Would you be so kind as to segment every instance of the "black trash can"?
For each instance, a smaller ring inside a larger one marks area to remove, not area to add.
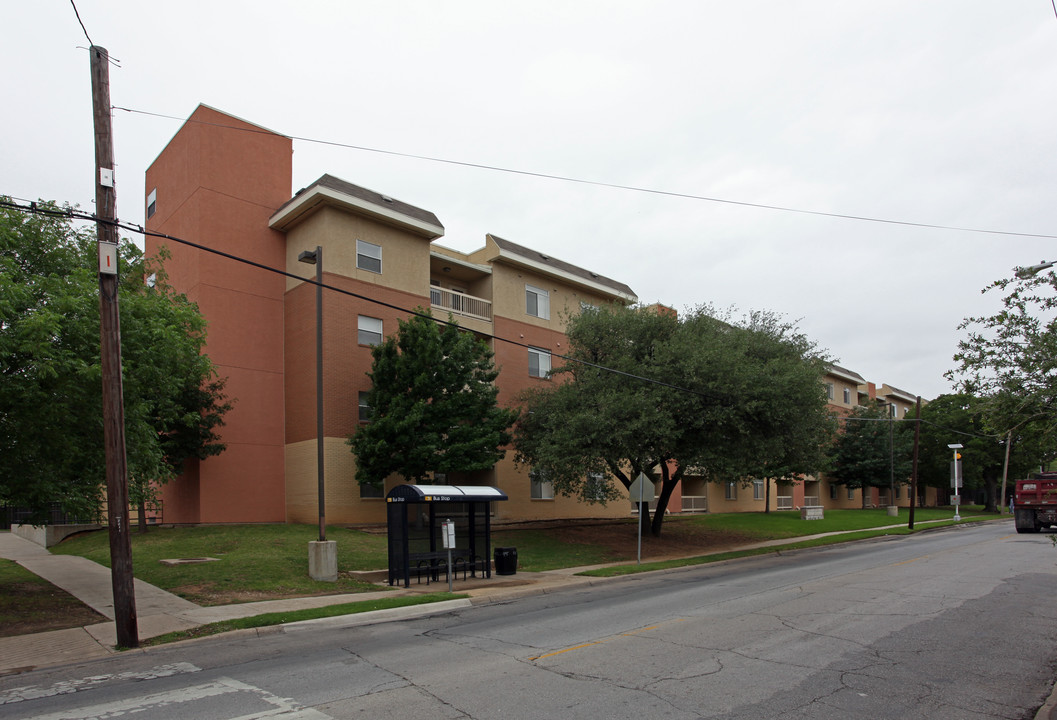
[[[496,547],[494,553],[495,571],[497,575],[512,575],[516,574],[517,564],[517,551],[515,547]]]

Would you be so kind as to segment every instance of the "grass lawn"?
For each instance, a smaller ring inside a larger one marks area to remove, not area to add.
[[[358,592],[378,590],[378,586],[350,577],[349,571],[387,568],[387,537],[339,527],[327,528],[327,539],[336,541],[339,572],[338,582],[316,582],[308,577],[308,542],[318,538],[317,525],[225,525],[174,528],[156,527],[143,534],[134,531],[131,535],[134,574],[137,578],[186,598],[200,605],[214,605],[308,595]],[[109,543],[106,531],[95,531],[70,538],[52,549],[52,553],[80,555],[109,567]],[[161,559],[212,557],[218,561],[172,566],[161,565]]]
[[[33,632],[41,632],[106,622],[107,618],[96,612],[72,596],[32,573],[12,561],[0,559],[0,637],[8,637]]]
[[[351,578],[351,571],[387,568],[387,547],[385,535],[332,526],[327,531],[328,539],[338,542],[339,582],[333,583],[313,582],[308,576],[307,543],[317,537],[315,525],[235,525],[151,529],[149,533],[131,535],[135,577],[205,605],[210,605],[287,597],[377,590],[379,586]],[[886,509],[827,510],[823,520],[805,521],[792,512],[712,514],[668,517],[660,537],[642,536],[643,565],[637,565],[638,537],[635,519],[598,522],[559,522],[547,527],[493,530],[493,547],[516,546],[521,571],[537,571],[611,563],[623,563],[584,574],[611,576],[775,552],[776,548],[737,550],[739,546],[756,542],[843,531],[846,535],[802,541],[780,547],[787,550],[890,534],[907,534],[908,511],[902,508],[898,517],[888,517]],[[106,620],[78,601],[10,561],[0,560],[0,636],[89,624]],[[447,593],[414,597],[396,597],[291,613],[279,613],[214,624],[155,640],[151,644],[239,629],[451,598]],[[109,566],[108,535],[103,531],[72,537],[50,551],[54,553],[80,555]],[[952,524],[952,509],[917,508],[914,522]],[[164,566],[161,559],[215,557],[217,562]],[[962,507],[963,520],[995,519],[999,516],[983,513],[981,507]],[[916,529],[938,526],[916,524]],[[877,529],[893,525],[903,526],[885,530]]]

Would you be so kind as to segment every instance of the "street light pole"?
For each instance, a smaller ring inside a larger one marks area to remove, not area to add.
[[[323,259],[321,246],[317,246],[314,251],[304,251],[299,254],[297,261],[315,265],[316,303],[316,428],[319,541],[309,543],[309,564],[310,576],[315,580],[337,581],[336,542],[326,540],[325,515],[324,434],[323,385],[323,356],[322,293]]]
[[[959,490],[961,485],[961,478],[958,465],[958,450],[962,449],[964,445],[958,444],[948,444],[948,448],[952,449],[953,453],[952,476],[952,483],[955,491],[954,498],[954,515],[953,520],[960,521],[959,509],[960,505],[960,494]]]
[[[317,246],[315,251],[305,251],[299,254],[298,261],[315,265],[316,273],[316,416],[318,505],[319,542],[326,542],[325,517],[324,445],[323,380],[323,348],[322,309],[322,283],[323,263],[321,246]]]

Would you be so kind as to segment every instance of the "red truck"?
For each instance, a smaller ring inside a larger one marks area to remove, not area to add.
[[[1038,533],[1041,529],[1057,524],[1057,472],[1044,472],[1033,479],[1017,480],[1014,499],[1014,514],[1015,526],[1018,533]]]

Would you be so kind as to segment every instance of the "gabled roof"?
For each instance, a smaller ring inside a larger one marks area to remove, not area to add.
[[[408,204],[383,194],[325,174],[315,182],[299,191],[273,214],[269,221],[269,227],[283,231],[289,230],[318,207],[329,205],[367,216],[384,223],[397,226],[431,240],[444,235],[444,229],[438,218],[431,212]]]
[[[617,296],[628,302],[636,302],[638,298],[634,292],[628,285],[550,256],[488,233],[487,238],[494,242],[500,252],[499,259],[506,260],[544,273],[566,278],[608,294]]]

